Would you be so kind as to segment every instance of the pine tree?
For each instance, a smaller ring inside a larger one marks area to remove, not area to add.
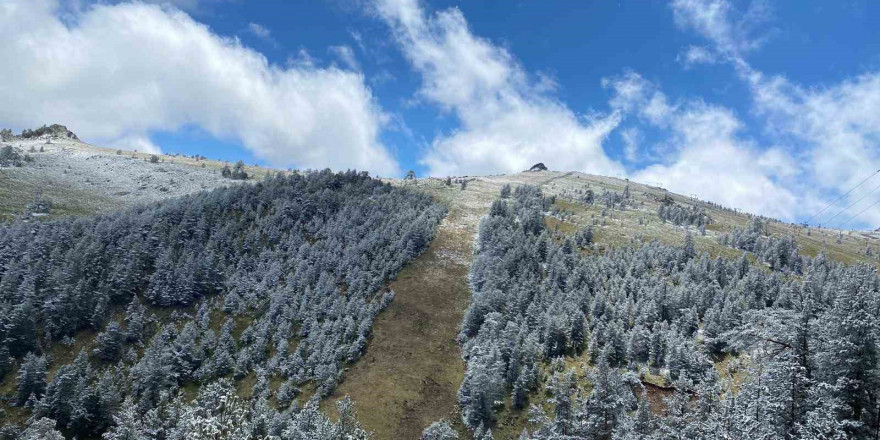
[[[443,420],[433,423],[424,430],[420,438],[422,440],[458,440],[459,436],[458,435],[447,421]]]
[[[8,373],[12,370],[12,364],[13,360],[10,354],[9,348],[3,343],[0,347],[0,381]]]
[[[642,389],[640,398],[638,400],[638,407],[635,411],[626,415],[614,431],[613,438],[618,439],[632,440],[641,439],[649,439],[652,435],[656,433],[657,425],[656,417],[652,414],[650,404],[646,391]]]
[[[119,412],[113,417],[114,427],[104,434],[104,440],[149,440],[150,438],[143,430],[141,423],[141,418],[134,405],[130,400],[126,400]]]
[[[505,184],[502,188],[500,192],[500,196],[502,199],[506,199],[510,197],[511,191],[511,187],[509,184]]]
[[[594,387],[584,405],[583,411],[586,416],[584,428],[588,437],[595,438],[607,438],[616,427],[621,418],[629,411],[635,408],[636,402],[631,390],[622,380],[619,374],[611,368],[608,362],[608,354],[605,350],[597,363],[595,371],[590,373],[588,377]]]
[[[23,404],[33,395],[39,398],[44,394],[46,387],[46,381],[47,365],[45,357],[41,356],[37,356],[29,352],[25,357],[23,362],[19,369],[17,380],[17,388],[16,399],[19,405]]]
[[[126,310],[125,318],[126,328],[125,336],[127,342],[139,342],[145,337],[146,315],[146,309],[139,301],[137,297],[133,297]]]
[[[686,231],[684,246],[682,254],[683,262],[685,262],[694,258],[696,254],[693,238],[689,230]]]
[[[462,419],[467,426],[473,429],[482,424],[494,421],[495,414],[494,407],[495,402],[503,397],[500,378],[487,368],[468,370],[458,393],[458,401],[462,411]]]
[[[880,376],[877,369],[878,357],[876,318],[871,311],[878,310],[878,294],[872,268],[865,266],[858,266],[849,269],[844,283],[839,288],[832,308],[825,313],[824,322],[836,324],[825,326],[825,339],[824,350],[819,355],[823,375],[829,383],[835,384],[838,389],[837,396],[847,407],[847,419],[862,423],[864,427],[853,430],[855,435],[880,426],[877,404],[873,403],[880,387]]]
[[[106,329],[96,337],[96,342],[97,346],[93,352],[98,358],[107,363],[114,362],[120,358],[123,350],[124,335],[119,323],[115,321],[111,321],[107,325]]]
[[[30,423],[26,429],[21,433],[20,440],[66,440],[60,432],[55,429],[57,423],[53,420],[48,418],[41,418],[31,423]]]

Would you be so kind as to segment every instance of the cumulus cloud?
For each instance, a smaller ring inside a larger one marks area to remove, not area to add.
[[[634,180],[662,182],[671,191],[687,194],[695,193],[701,197],[733,207],[784,219],[792,219],[799,211],[799,199],[779,177],[775,172],[785,163],[791,163],[784,153],[778,150],[767,151],[761,149],[748,139],[740,136],[743,125],[730,110],[696,101],[689,103],[672,117],[671,128],[673,139],[679,150],[666,163],[654,165],[635,173]]]
[[[21,128],[49,122],[65,123],[85,139],[112,145],[127,139],[145,139],[155,130],[172,131],[187,125],[196,125],[218,138],[238,140],[256,155],[276,165],[342,169],[354,167],[386,175],[400,172],[396,162],[378,138],[386,118],[358,72],[301,65],[276,66],[235,39],[223,38],[178,9],[141,3],[92,6],[78,12],[74,20],[60,20],[57,0],[7,0],[0,9],[0,28],[5,33],[0,41],[0,59],[14,60],[14,68],[5,68],[0,86],[5,105],[0,106],[0,121]]]
[[[793,161],[784,151],[777,149],[762,149],[749,139],[742,136],[743,124],[731,110],[696,100],[670,105],[658,87],[634,72],[627,72],[619,77],[604,79],[603,84],[614,91],[610,104],[662,130],[670,138],[665,142],[673,147],[666,152],[664,161],[633,172],[631,176],[635,181],[660,184],[672,191],[683,194],[695,194],[702,198],[748,211],[785,219],[793,219],[800,211],[799,197],[789,189],[796,171],[793,166]],[[635,145],[640,141],[638,130],[631,128],[621,132],[627,159],[631,161],[635,159]]]
[[[747,53],[760,45],[764,39],[755,37],[749,32],[771,15],[766,3],[754,1],[745,12],[739,13],[727,0],[677,0],[672,2],[676,23],[684,29],[693,30],[710,42],[714,53],[719,54],[734,67],[735,72],[749,87],[753,97],[756,113],[766,118],[768,131],[773,135],[803,145],[805,151],[795,164],[776,171],[794,173],[788,168],[797,168],[810,185],[804,185],[804,198],[810,200],[804,209],[807,218],[827,204],[821,200],[833,200],[880,167],[880,110],[880,72],[870,72],[821,88],[806,87],[795,83],[782,75],[769,76],[752,66],[745,57]],[[864,225],[880,225],[880,207],[863,213],[859,220]],[[854,190],[839,204],[844,205],[862,198],[871,189],[869,185]],[[851,214],[856,214],[868,206],[871,200],[851,207]],[[815,222],[821,222],[825,215],[817,217]]]
[[[763,75],[757,72],[749,77],[758,112],[767,116],[769,128],[776,133],[790,136],[807,146],[804,167],[808,169],[814,183],[812,190],[828,198],[833,198],[853,187],[880,167],[880,72],[868,73],[822,89],[808,89],[793,83],[781,76],[765,79]],[[880,224],[880,207],[866,211],[860,216],[861,220],[874,225]],[[845,203],[853,202],[871,190],[869,185],[857,188],[847,195]],[[855,214],[868,206],[874,200],[867,200],[863,203],[854,205],[851,214]],[[820,222],[825,216],[819,216],[815,221]]]
[[[623,173],[622,166],[607,157],[601,143],[619,123],[619,116],[616,112],[606,116],[588,117],[578,115],[551,94],[555,88],[545,75],[533,79],[507,50],[473,34],[461,12],[454,8],[428,15],[415,0],[377,0],[376,12],[389,26],[404,55],[423,79],[419,97],[455,115],[460,122],[458,130],[434,139],[422,161],[433,175],[451,175],[518,172],[538,162],[545,162],[548,166],[604,174]]]

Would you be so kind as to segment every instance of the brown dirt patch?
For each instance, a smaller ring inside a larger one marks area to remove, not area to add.
[[[348,394],[355,402],[359,418],[365,429],[373,431],[376,439],[417,439],[425,427],[440,419],[457,420],[456,395],[464,373],[464,364],[455,340],[463,313],[469,301],[467,278],[472,236],[466,228],[459,229],[450,224],[450,218],[455,218],[457,213],[452,212],[439,229],[436,238],[425,252],[399,273],[398,278],[389,285],[397,293],[394,301],[375,320],[372,339],[363,358],[347,371],[343,382],[325,404]]]

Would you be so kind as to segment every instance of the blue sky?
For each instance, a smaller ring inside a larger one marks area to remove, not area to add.
[[[782,2],[707,0],[566,2],[508,1],[327,0],[304,2],[231,0],[186,0],[146,2],[48,0],[0,0],[0,25],[11,36],[0,43],[0,57],[19,60],[17,71],[0,73],[0,94],[11,99],[0,110],[0,125],[19,129],[52,122],[66,123],[84,139],[99,144],[301,168],[367,169],[378,175],[401,175],[411,168],[418,174],[436,176],[517,172],[540,160],[553,169],[625,176],[742,209],[788,220],[805,220],[880,167],[880,33],[876,29],[880,4],[870,1],[798,1]],[[880,207],[868,208],[880,198],[879,174],[844,197],[829,214],[863,198],[838,220],[867,209],[845,227],[880,227]]]

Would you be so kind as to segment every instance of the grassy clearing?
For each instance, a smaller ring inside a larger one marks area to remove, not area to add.
[[[34,200],[37,190],[42,190],[42,197],[53,202],[53,206],[49,215],[43,218],[58,218],[68,216],[76,216],[93,214],[109,207],[115,206],[114,201],[93,193],[61,185],[54,185],[51,180],[47,181],[37,180],[27,178],[13,169],[0,168],[0,222],[13,220],[30,203]]]
[[[570,215],[565,220],[579,228],[592,224],[594,217],[599,224],[593,227],[597,245],[601,248],[612,247],[625,244],[638,237],[671,245],[682,245],[686,229],[662,222],[656,213],[662,198],[668,196],[676,203],[685,207],[696,206],[704,208],[713,219],[713,223],[707,226],[705,236],[700,235],[695,228],[691,228],[697,250],[708,252],[713,258],[719,255],[725,258],[739,258],[742,252],[719,244],[716,237],[749,224],[750,217],[743,213],[716,208],[703,201],[671,193],[659,188],[619,179],[575,173],[561,173],[548,172],[535,174],[546,174],[542,188],[547,195],[557,195],[556,207]],[[809,232],[802,226],[773,221],[767,223],[769,234],[792,235],[798,241],[802,254],[813,257],[824,252],[830,259],[848,264],[863,262],[880,267],[880,240],[876,235],[859,231],[842,231],[831,229],[810,228]],[[604,220],[601,215],[602,207],[598,205],[586,205],[560,196],[579,190],[591,189],[598,195],[605,189],[620,192],[628,185],[635,206],[622,210],[607,210]],[[871,246],[874,256],[868,256],[864,250]],[[528,173],[522,173],[508,178],[517,178]]]
[[[438,419],[459,420],[456,410],[456,394],[464,373],[464,366],[455,340],[461,318],[469,300],[467,277],[470,248],[470,234],[449,226],[461,213],[451,212],[452,219],[445,219],[429,249],[406,267],[390,285],[397,295],[390,306],[378,316],[374,324],[373,336],[364,357],[346,372],[344,381],[323,406],[329,410],[333,401],[347,394],[355,401],[361,423],[379,439],[418,438],[424,428]]]

